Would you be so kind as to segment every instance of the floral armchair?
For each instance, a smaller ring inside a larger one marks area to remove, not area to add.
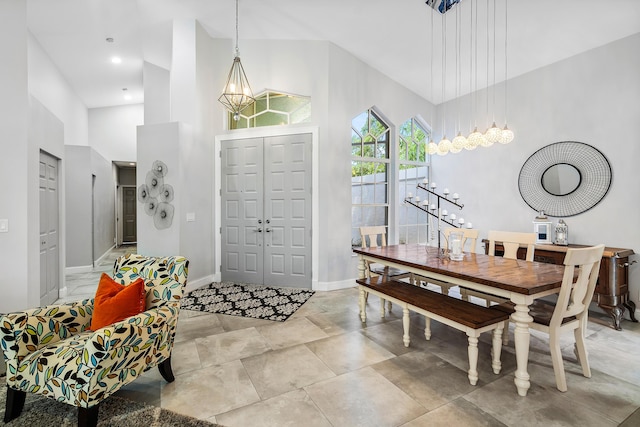
[[[93,299],[61,305],[53,305],[4,315],[0,320],[0,342],[7,368],[7,397],[4,421],[8,422],[20,415],[27,393],[36,393],[78,407],[78,426],[97,425],[99,403],[148,369],[157,366],[164,379],[171,383],[174,379],[171,366],[171,356],[182,294],[188,273],[188,259],[177,256],[160,258],[129,254],[116,259],[113,275],[114,280],[124,285],[130,284],[140,277],[144,280],[146,295],[146,311],[95,331],[89,331],[94,305]]]

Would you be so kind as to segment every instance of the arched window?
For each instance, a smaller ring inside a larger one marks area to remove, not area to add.
[[[416,191],[416,185],[429,176],[427,145],[430,137],[430,129],[418,118],[414,117],[404,122],[399,129],[398,147],[399,167],[398,181],[400,202],[410,193],[426,199],[428,193]],[[428,239],[428,214],[411,205],[401,204],[399,212],[399,243],[426,243]]]
[[[228,117],[229,129],[236,129],[278,125],[284,125],[310,122],[311,116],[311,101],[310,97],[294,95],[271,91],[267,91],[255,97],[255,102],[241,110],[239,120],[234,120],[233,113],[229,112]]]
[[[388,172],[390,163],[390,127],[372,108],[360,114],[352,120],[351,154],[352,160],[352,246],[361,246],[359,227],[363,226],[388,225],[389,209],[389,176]]]

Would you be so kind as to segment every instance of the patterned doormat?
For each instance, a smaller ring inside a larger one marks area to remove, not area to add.
[[[243,284],[227,282],[213,283],[205,287],[194,290],[184,296],[181,303],[181,309],[200,311],[278,321],[285,321],[303,305],[316,292],[308,289],[288,288],[282,288],[251,284]]]

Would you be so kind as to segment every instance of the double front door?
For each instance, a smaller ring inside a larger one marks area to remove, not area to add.
[[[301,134],[237,140],[223,140],[221,146],[221,199],[222,205],[221,222],[221,279],[227,281],[304,288],[311,288],[311,199],[311,134]]]

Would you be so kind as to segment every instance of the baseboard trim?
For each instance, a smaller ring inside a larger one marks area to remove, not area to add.
[[[340,281],[328,282],[312,281],[312,290],[319,291],[328,291],[344,289],[349,288],[356,286],[355,278],[349,279]]]
[[[188,280],[184,290],[184,294],[185,294],[201,287],[209,284],[215,282],[215,275],[211,274],[213,275],[204,276],[204,277],[193,280]]]
[[[88,266],[83,266],[65,267],[65,274],[72,274],[83,273],[92,272],[93,270],[93,266],[91,265],[86,265]]]

